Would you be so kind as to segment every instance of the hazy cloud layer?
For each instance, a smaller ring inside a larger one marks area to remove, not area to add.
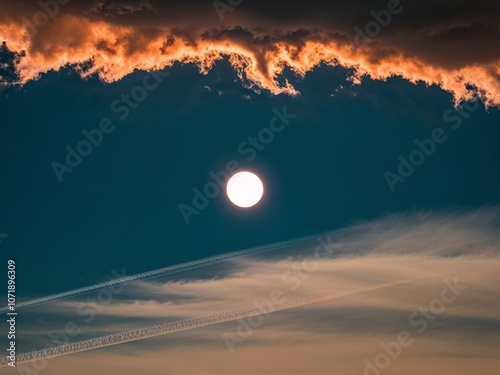
[[[162,365],[174,373],[200,373],[210,368],[214,374],[235,373],[241,374],[264,373],[275,374],[272,358],[279,361],[280,370],[291,369],[295,359],[284,362],[287,353],[295,353],[301,359],[300,353],[314,351],[318,360],[308,365],[308,373],[327,374],[333,369],[362,373],[365,358],[372,358],[380,352],[380,343],[394,340],[402,330],[411,332],[415,341],[389,370],[412,374],[422,370],[437,375],[445,365],[460,374],[472,364],[486,368],[491,364],[498,367],[498,347],[500,295],[498,209],[492,208],[466,212],[422,213],[389,216],[368,222],[359,223],[330,235],[319,237],[330,246],[320,260],[315,263],[315,243],[295,248],[292,255],[284,251],[275,257],[238,260],[233,272],[215,273],[213,278],[199,278],[194,271],[172,280],[160,280],[134,283],[115,295],[109,304],[97,303],[93,295],[25,311],[26,319],[32,327],[24,333],[24,340],[38,346],[48,341],[46,332],[58,332],[62,322],[75,321],[82,331],[75,340],[145,326],[159,322],[211,314],[265,302],[276,289],[286,298],[301,294],[339,294],[334,300],[269,315],[230,355],[223,338],[224,333],[236,334],[239,321],[77,355],[71,358],[51,359],[51,373],[60,374],[80,360],[88,371],[88,361],[97,361],[104,366],[109,361],[129,364],[126,368],[116,369],[116,373],[132,373],[142,363],[148,367],[166,356],[170,359]],[[428,309],[433,300],[442,299],[442,290],[447,287],[445,280],[467,286],[420,335],[409,321],[410,315],[421,308]],[[356,292],[362,288],[423,276],[430,277],[399,285],[367,292]],[[186,364],[183,371],[182,359],[186,353],[199,354],[197,362]],[[84,321],[89,315],[77,312],[94,310],[97,314],[89,324]],[[262,358],[267,367],[259,370],[254,358]],[[31,313],[44,322],[44,326],[29,319]],[[424,357],[431,361],[418,365],[413,362]],[[213,361],[203,356],[209,352]],[[467,358],[466,367],[460,365]],[[244,367],[236,370],[238,363]]]

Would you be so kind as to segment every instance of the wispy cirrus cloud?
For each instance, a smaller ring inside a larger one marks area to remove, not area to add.
[[[290,295],[327,293],[333,291],[344,293],[378,283],[389,282],[428,275],[442,276],[466,275],[471,282],[478,285],[496,277],[496,266],[500,260],[500,211],[496,208],[486,208],[473,211],[425,212],[410,214],[389,215],[379,219],[355,224],[341,231],[333,232],[310,242],[258,256],[232,259],[223,267],[208,266],[201,278],[199,268],[176,275],[174,281],[170,278],[151,281],[137,281],[127,286],[126,290],[114,296],[114,302],[101,311],[102,316],[113,316],[154,318],[195,317],[202,311],[207,314],[231,308],[243,307],[266,295],[275,288],[289,291]],[[79,298],[45,306],[43,310],[55,313],[72,312],[80,302]],[[403,300],[395,300],[388,304],[401,307],[406,306]],[[328,244],[330,253],[318,247],[318,243]],[[412,295],[417,298],[419,294],[417,287]],[[426,281],[419,284],[425,290]],[[98,302],[94,300],[94,307],[98,310]],[[393,296],[387,288],[387,296]]]
[[[198,352],[201,344],[218,361],[204,361],[204,368],[219,373],[230,371],[236,366],[235,357],[248,371],[241,374],[256,372],[255,355],[279,357],[287,353],[314,348],[318,358],[309,370],[318,373],[331,369],[331,350],[338,343],[337,351],[343,360],[334,364],[336,369],[349,369],[348,373],[363,372],[363,358],[373,358],[380,350],[380,342],[390,342],[402,330],[413,332],[416,341],[393,366],[406,370],[416,370],[412,359],[431,355],[436,361],[430,373],[438,374],[440,365],[455,366],[458,374],[463,369],[452,358],[466,356],[480,366],[497,361],[495,355],[498,345],[496,337],[500,328],[498,317],[500,285],[497,271],[500,264],[499,229],[499,208],[484,208],[472,211],[422,212],[394,215],[359,223],[321,238],[331,251],[319,260],[314,256],[319,242],[309,242],[271,254],[229,261],[226,267],[210,266],[200,275],[200,270],[190,271],[170,279],[136,282],[127,286],[108,304],[98,303],[95,298],[81,297],[24,311],[27,329],[22,335],[22,341],[37,347],[46,340],[46,331],[56,332],[61,321],[76,323],[81,331],[73,341],[179,319],[186,319],[254,306],[270,299],[271,293],[279,289],[285,297],[307,294],[337,293],[341,297],[309,306],[270,315],[238,345],[233,356],[229,355],[223,338],[226,333],[237,335],[241,322],[230,322],[208,328],[176,334],[175,340],[160,337],[122,347],[117,351],[100,350],[68,359],[53,359],[50,365],[55,374],[62,373],[66,365],[82,361],[88,371],[88,361],[119,359],[129,364],[121,373],[130,373],[148,356],[148,365],[167,355],[171,355],[170,368],[182,369],[179,353]],[[411,323],[408,317],[442,296],[443,280],[452,280],[467,288],[436,319],[429,322],[424,335],[415,334],[416,323]],[[355,292],[366,288],[405,279],[415,279],[408,283],[365,292]],[[44,319],[43,327],[38,324],[31,326],[30,313]],[[91,324],[84,323],[89,311],[96,312]],[[190,363],[185,370],[194,374],[197,366]],[[427,274],[432,277],[414,280]],[[288,369],[282,362],[280,368]],[[141,352],[139,357],[131,354]]]

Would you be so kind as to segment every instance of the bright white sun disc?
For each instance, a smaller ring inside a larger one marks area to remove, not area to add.
[[[250,172],[245,171],[237,173],[230,178],[226,188],[227,195],[231,202],[237,206],[245,208],[253,206],[259,202],[263,195],[263,185],[258,176]]]

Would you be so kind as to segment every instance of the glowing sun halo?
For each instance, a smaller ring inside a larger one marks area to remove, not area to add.
[[[258,176],[250,172],[243,171],[235,174],[228,181],[226,189],[227,195],[231,202],[237,206],[245,208],[253,206],[259,202],[263,195],[263,185]]]

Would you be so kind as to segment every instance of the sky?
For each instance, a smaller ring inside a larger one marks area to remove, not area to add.
[[[230,374],[431,373],[498,373],[498,282],[500,178],[500,49],[500,5],[489,1],[347,1],[294,3],[234,0],[175,2],[102,0],[0,1],[0,255],[7,276],[7,260],[15,260],[18,303],[106,281],[120,274],[130,275],[244,249],[286,241],[279,251],[209,265],[174,276],[130,283],[108,303],[94,304],[98,291],[19,312],[17,354],[41,347],[72,321],[82,330],[71,341],[247,306],[268,296],[272,289],[290,290],[283,273],[297,271],[297,261],[313,257],[316,243],[326,233],[333,233],[338,252],[320,261],[292,294],[316,294],[347,291],[353,295],[272,314],[231,353],[223,334],[238,329],[237,321],[52,359],[42,368],[0,368],[1,373],[117,373]],[[224,192],[227,177],[239,170],[253,171],[264,181],[264,197],[256,206],[245,210],[232,205]],[[422,306],[428,306],[456,278],[467,287],[422,333],[416,333],[408,318]],[[385,368],[367,369],[382,349],[406,329],[414,340]],[[370,292],[357,292],[359,288],[424,276],[429,278]],[[286,242],[304,236],[314,238],[298,248]],[[97,313],[88,324],[79,304]]]

